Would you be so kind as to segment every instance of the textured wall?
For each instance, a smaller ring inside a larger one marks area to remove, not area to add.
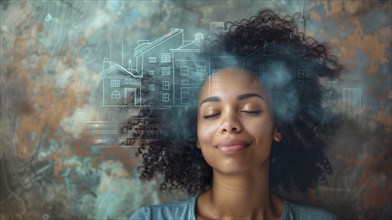
[[[240,20],[255,14],[261,7],[270,7],[292,14],[300,11],[303,4],[308,23],[306,32],[321,41],[327,41],[334,52],[346,66],[347,71],[336,87],[341,94],[341,100],[337,104],[338,111],[346,111],[353,121],[337,132],[337,136],[329,151],[335,172],[329,179],[328,183],[305,195],[294,193],[287,196],[309,203],[321,205],[337,213],[343,218],[368,218],[385,219],[391,217],[392,190],[391,117],[391,1],[309,1],[279,1],[74,1],[1,1],[1,50],[0,87],[1,118],[0,145],[0,219],[58,219],[77,218],[110,219],[127,218],[132,211],[143,204],[167,201],[184,195],[158,191],[155,182],[142,183],[138,180],[135,168],[137,161],[132,147],[121,147],[116,144],[118,124],[135,113],[134,109],[101,107],[100,84],[103,59],[111,54],[111,46],[123,41],[125,59],[131,59],[138,40],[155,40],[169,31],[171,27],[183,28],[185,39],[191,39],[196,32],[207,32],[212,21]],[[351,104],[343,101],[345,93],[349,97],[357,97]]]

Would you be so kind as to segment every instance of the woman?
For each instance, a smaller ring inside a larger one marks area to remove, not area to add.
[[[258,15],[237,23],[232,23],[226,32],[207,43],[206,56],[212,57],[210,66],[215,72],[203,84],[196,102],[188,108],[180,108],[167,111],[142,110],[142,117],[154,118],[140,126],[154,127],[156,120],[160,121],[159,129],[162,136],[159,140],[138,140],[141,145],[138,154],[142,154],[141,178],[148,180],[161,173],[164,178],[161,188],[186,190],[192,196],[187,199],[165,204],[145,207],[137,210],[130,219],[335,219],[336,216],[322,209],[295,204],[279,196],[275,191],[296,189],[304,192],[308,189],[317,186],[332,170],[324,151],[333,131],[338,124],[336,118],[323,106],[322,99],[324,90],[319,81],[319,77],[336,78],[340,75],[342,67],[329,53],[326,46],[318,43],[313,38],[304,38],[303,34],[298,32],[293,18],[287,16],[283,18],[269,10],[262,10]],[[134,133],[134,141],[144,133]],[[178,120],[181,115],[186,115],[186,120]],[[130,122],[123,127],[131,129]]]

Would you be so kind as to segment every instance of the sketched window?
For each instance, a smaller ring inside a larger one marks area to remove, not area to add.
[[[268,45],[265,49],[264,47],[264,55],[267,56],[271,56],[275,55],[275,46],[273,45],[269,46]]]
[[[197,75],[205,75],[206,73],[206,67],[204,66],[197,66],[196,69]]]
[[[155,89],[155,84],[148,84],[148,90],[150,91],[154,91]]]
[[[297,77],[300,78],[304,78],[305,74],[305,72],[303,68],[299,68],[297,71]]]
[[[169,102],[169,93],[163,93],[162,96],[162,102]]]
[[[120,92],[116,90],[112,91],[111,95],[111,99],[120,99],[121,97]]]
[[[181,85],[187,86],[188,84],[189,86],[189,80],[188,79],[185,79],[181,80]]]
[[[181,66],[180,69],[180,74],[183,75],[188,75],[189,73],[189,67],[187,66]]]
[[[169,81],[162,81],[162,90],[169,90]]]
[[[303,85],[304,87],[305,82],[304,84],[304,80],[297,80],[297,85],[302,87]]]
[[[154,75],[155,73],[155,71],[153,70],[148,70],[148,74],[150,75]]]
[[[184,87],[182,88],[181,89],[181,94],[180,92],[181,99],[181,103],[188,103],[189,101],[189,87]]]
[[[161,62],[171,62],[171,54],[169,53],[162,53],[161,56]]]
[[[116,80],[112,79],[111,82],[111,87],[120,87],[120,80]]]
[[[170,75],[170,67],[162,67],[162,75]]]
[[[307,71],[306,69],[306,78],[310,79],[313,78],[313,70],[312,69],[308,69]]]
[[[156,57],[148,57],[148,62],[151,63],[156,63]]]

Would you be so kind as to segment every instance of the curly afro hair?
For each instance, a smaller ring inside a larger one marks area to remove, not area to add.
[[[237,61],[228,63],[247,69],[256,74],[271,96],[275,124],[283,135],[283,141],[273,143],[270,159],[270,188],[275,189],[282,189],[288,191],[295,189],[305,192],[309,188],[316,187],[320,181],[326,181],[326,175],[332,172],[331,164],[325,154],[325,149],[331,140],[334,131],[339,124],[339,120],[330,110],[323,106],[323,101],[325,89],[320,83],[320,78],[338,79],[343,69],[334,56],[330,55],[328,45],[320,43],[298,31],[294,16],[288,16],[282,17],[270,10],[262,10],[257,15],[239,22],[225,22],[225,31],[217,35],[212,35],[205,40],[205,56],[214,57],[228,56]],[[126,133],[131,130],[132,136],[127,139],[126,144],[135,144],[139,146],[136,155],[142,157],[139,168],[141,180],[150,180],[156,175],[163,175],[162,189],[181,189],[192,195],[206,191],[212,186],[212,169],[205,161],[200,150],[196,148],[197,134],[197,104],[198,94],[192,94],[193,103],[187,107],[173,108],[169,110],[141,108],[138,122],[131,118],[122,127],[122,133]],[[160,135],[152,138],[152,133]],[[274,50],[265,50],[273,46]]]

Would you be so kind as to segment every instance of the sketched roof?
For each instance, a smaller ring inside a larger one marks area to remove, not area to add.
[[[126,69],[117,63],[115,63],[106,69],[101,72],[100,73],[101,78],[103,78],[110,73],[111,73],[116,70],[118,70],[123,73],[129,76],[131,76],[135,78],[140,78],[142,77],[140,73],[136,70],[132,70],[130,71]]]
[[[256,55],[256,56],[261,52],[270,47],[275,47],[275,50],[284,50],[282,51],[286,50],[285,48],[278,44],[277,45],[274,41],[270,43],[261,48],[246,56],[244,57],[247,58],[251,58]]]
[[[183,29],[173,28],[172,28],[170,32],[166,34],[154,41],[150,43],[145,43],[135,48],[135,50],[134,55],[137,56],[141,55],[141,54],[146,52],[152,49],[166,41],[178,35],[183,33]]]
[[[180,51],[178,50],[185,51],[199,51],[203,50],[202,46],[194,41],[188,42],[190,41],[186,42],[187,44],[184,45],[176,49],[169,49],[172,51]],[[185,41],[183,42],[185,43]]]

